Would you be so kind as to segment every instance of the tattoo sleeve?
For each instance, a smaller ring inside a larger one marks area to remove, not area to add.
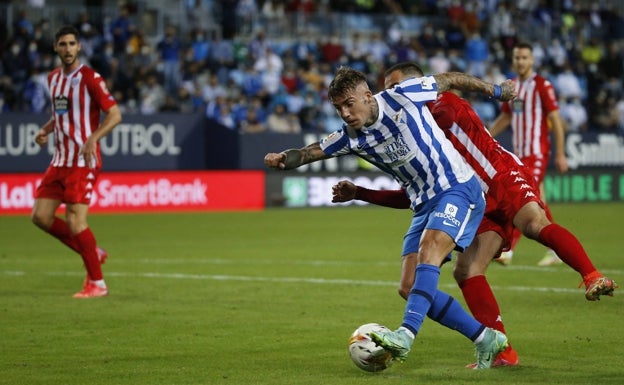
[[[285,169],[291,169],[296,168],[302,165],[307,164],[319,160],[329,158],[322,150],[319,142],[315,142],[303,148],[299,149],[289,149],[282,152],[287,156],[284,162]]]
[[[494,96],[494,85],[471,75],[459,72],[448,72],[445,73],[434,75],[438,88],[438,93],[446,92],[450,89],[454,89],[462,91],[467,91],[480,92],[489,96]]]

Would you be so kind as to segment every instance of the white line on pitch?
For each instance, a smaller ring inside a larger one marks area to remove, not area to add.
[[[381,286],[396,287],[398,282],[390,281],[362,280],[340,279],[311,278],[299,277],[265,277],[243,276],[219,275],[194,274],[174,273],[138,273],[106,272],[107,277],[120,277],[172,279],[202,280],[213,281],[232,281],[255,282],[286,283],[303,283],[327,285],[348,285]],[[492,288],[496,290],[521,291],[553,292],[560,293],[573,293],[578,294],[581,289],[560,288],[513,286],[493,286]],[[59,272],[46,272],[40,274],[51,276],[83,276],[85,273]],[[28,273],[21,271],[2,271],[3,275],[20,276],[39,273]],[[458,287],[454,284],[441,284],[440,287],[444,289],[455,289]]]

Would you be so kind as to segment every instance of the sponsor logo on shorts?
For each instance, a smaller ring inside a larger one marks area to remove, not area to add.
[[[447,226],[460,227],[461,223],[456,217],[458,211],[458,207],[452,204],[447,203],[444,212],[435,212],[433,216],[444,218],[443,224]]]

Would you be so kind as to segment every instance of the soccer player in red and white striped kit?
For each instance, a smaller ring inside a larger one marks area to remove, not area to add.
[[[52,118],[41,127],[34,140],[42,147],[47,144],[49,134],[54,133],[55,152],[42,180],[35,193],[35,201],[32,213],[32,222],[82,256],[87,273],[82,290],[73,295],[75,299],[108,296],[108,289],[104,280],[101,265],[107,257],[106,251],[98,247],[94,236],[87,222],[89,206],[94,187],[101,169],[101,155],[98,141],[113,130],[123,120],[115,99],[109,93],[102,76],[79,61],[81,48],[78,30],[72,26],[62,26],[55,35],[54,49],[62,65],[48,73],[48,84],[52,105]],[[55,214],[62,202],[66,207],[65,221]],[[107,115],[100,123],[101,111]]]
[[[563,121],[559,113],[558,100],[552,83],[534,71],[534,58],[531,44],[520,42],[515,45],[512,52],[512,66],[516,73],[515,84],[518,97],[512,101],[502,103],[500,115],[494,120],[489,128],[492,136],[497,136],[510,125],[512,129],[512,141],[513,151],[520,159],[525,166],[529,168],[540,190],[542,201],[546,202],[543,182],[548,164],[551,156],[551,146],[550,131],[552,131],[554,142],[554,165],[561,174],[567,172],[568,168],[565,152],[565,130]],[[522,233],[516,230],[509,251],[504,253],[496,260],[505,265],[511,264],[513,251]],[[562,261],[552,249],[548,249],[544,257],[538,262],[538,266],[548,266],[562,263]],[[549,207],[545,206],[546,213],[551,217]]]

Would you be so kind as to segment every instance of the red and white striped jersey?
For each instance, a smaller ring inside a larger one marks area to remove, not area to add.
[[[515,79],[515,87],[518,97],[511,101],[503,103],[501,107],[502,111],[511,115],[512,143],[514,153],[521,158],[533,156],[539,159],[549,159],[551,146],[549,131],[548,114],[553,111],[558,110],[558,103],[554,87],[549,81],[538,74],[534,74],[523,82]]]
[[[62,68],[58,68],[50,72],[48,76],[48,84],[53,108],[55,152],[51,162],[52,167],[86,167],[84,157],[79,155],[79,151],[87,139],[99,126],[101,111],[107,112],[116,102],[108,90],[103,78],[96,72],[82,63],[77,69],[67,75],[63,73]],[[100,144],[97,144],[97,163],[101,164]]]
[[[467,101],[451,92],[447,91],[440,94],[436,100],[427,104],[434,118],[447,137],[470,166],[475,170],[484,192],[488,192],[493,181],[497,176],[508,175],[509,171],[524,167],[519,158],[502,147],[498,141],[492,137],[489,131]]]

